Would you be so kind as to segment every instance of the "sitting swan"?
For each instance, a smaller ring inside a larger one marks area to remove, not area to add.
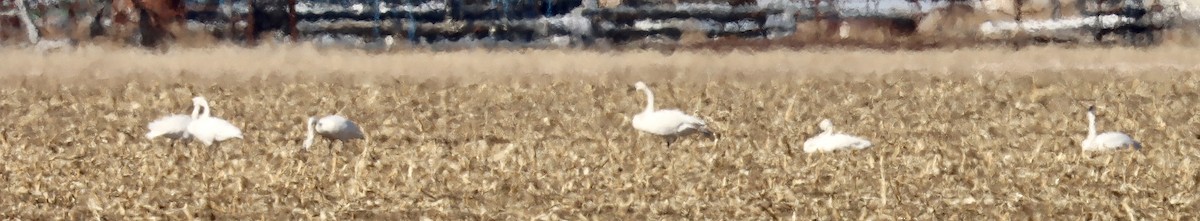
[[[821,128],[823,132],[805,141],[803,145],[803,150],[808,153],[817,152],[827,152],[845,149],[864,149],[873,146],[871,142],[862,138],[846,134],[834,132],[833,125],[829,119],[823,119],[819,124],[820,130]]]
[[[1096,120],[1094,104],[1093,106],[1089,106],[1087,115],[1089,124],[1087,137],[1083,140],[1081,144],[1084,151],[1101,151],[1114,150],[1129,147],[1136,149],[1141,149],[1141,144],[1126,134],[1119,132],[1108,132],[1097,134],[1095,122]]]

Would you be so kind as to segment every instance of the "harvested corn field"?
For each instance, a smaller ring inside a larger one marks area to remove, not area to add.
[[[1190,48],[1117,49],[1059,48],[942,50],[890,52],[844,50],[661,54],[656,52],[512,51],[409,52],[372,56],[348,51],[323,51],[304,47],[178,49],[160,55],[133,49],[87,49],[38,55],[26,50],[1,49],[0,126],[0,216],[25,219],[158,218],[179,219],[555,219],[624,220],[630,219],[939,220],[1011,219],[1184,220],[1196,218],[1200,164],[1200,121],[1192,114],[1200,102],[1197,58]],[[145,139],[146,124],[162,116],[187,112],[190,97],[207,96],[214,114],[244,130],[244,137],[209,146]],[[667,149],[662,139],[633,129],[629,120],[645,106],[645,96],[631,89],[634,81],[649,82],[659,108],[676,108],[703,119],[719,134],[715,140],[692,135]],[[307,117],[336,113],[360,123],[369,139],[333,145],[321,139],[308,151],[301,151]],[[875,146],[863,150],[805,154],[799,146],[816,133],[821,118],[830,118],[840,131],[870,139]],[[1100,131],[1123,131],[1144,144],[1143,149],[1084,153],[1079,146],[1087,131],[1086,111],[1089,103],[1097,106]]]

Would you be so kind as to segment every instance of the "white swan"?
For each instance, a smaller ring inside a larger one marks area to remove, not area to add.
[[[200,108],[195,101],[193,103],[191,116],[179,114],[166,116],[160,118],[148,124],[149,133],[148,131],[146,134],[147,139],[153,139],[161,136],[172,140],[171,142],[172,146],[179,140],[185,140],[191,138],[187,131],[187,128],[191,121],[199,117]]]
[[[1089,124],[1087,137],[1083,140],[1081,144],[1084,151],[1097,151],[1114,150],[1129,147],[1136,149],[1141,149],[1141,144],[1126,134],[1119,132],[1108,132],[1097,134],[1096,124],[1095,107],[1094,106],[1089,106],[1087,115]]]
[[[704,121],[694,116],[688,115],[676,109],[654,110],[654,95],[645,83],[640,81],[635,83],[635,89],[643,91],[646,95],[647,99],[647,104],[644,111],[634,116],[632,120],[632,126],[636,129],[663,137],[668,147],[679,137],[688,135],[695,132],[699,132],[707,136],[715,138],[714,134],[708,129]]]
[[[872,146],[871,142],[865,139],[858,137],[842,133],[838,133],[834,131],[834,127],[829,119],[823,119],[819,124],[820,130],[821,128],[823,132],[805,141],[803,145],[803,150],[808,153],[817,152],[825,152],[848,149],[864,149]]]
[[[321,118],[313,117],[308,118],[306,126],[307,128],[307,138],[304,142],[303,147],[307,149],[313,144],[315,135],[319,135],[324,138],[330,141],[329,145],[332,150],[333,141],[346,142],[353,139],[364,139],[364,135],[360,127],[353,122],[341,116],[335,115],[330,115]]]
[[[207,146],[226,140],[236,138],[243,138],[242,133],[239,128],[222,119],[211,116],[211,110],[206,99],[199,96],[192,100],[204,109],[201,115],[190,123],[187,128],[188,133],[195,139],[198,140]]]
[[[382,14],[390,12],[392,10],[385,2],[381,1],[377,4],[377,8],[381,14]]]
[[[355,14],[361,14],[365,11],[365,7],[364,5],[360,3],[357,3],[350,6],[350,10],[355,12]]]

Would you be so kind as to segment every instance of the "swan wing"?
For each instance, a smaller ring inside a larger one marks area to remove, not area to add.
[[[804,151],[809,153],[818,152],[829,152],[837,150],[843,148],[844,145],[842,145],[838,137],[832,135],[826,134],[820,134],[807,140],[804,144]]]
[[[239,128],[227,121],[222,119],[216,118],[212,118],[212,124],[217,133],[215,137],[219,140],[223,140],[235,138],[242,138],[242,132]]]
[[[809,153],[821,151],[824,151],[824,146],[822,146],[823,142],[822,139],[824,139],[825,135],[821,134],[807,139],[803,144],[803,151]]]
[[[158,119],[148,124],[149,131],[146,135],[149,140],[159,136],[164,136],[173,139],[179,139],[187,136],[187,128],[192,119],[186,115],[170,115]]]
[[[664,112],[666,112],[676,116],[682,121],[688,124],[690,124],[700,126],[706,126],[706,122],[703,120],[695,116],[691,115],[689,115],[681,111],[673,109],[669,109],[671,110],[664,110]]]
[[[668,119],[671,124],[672,128],[675,133],[682,133],[697,129],[703,128],[707,126],[705,121],[697,117],[685,113],[679,110],[673,109],[669,109],[665,110],[661,110],[654,113],[664,119]]]
[[[825,152],[846,149],[864,149],[873,146],[871,142],[865,139],[858,137],[845,134],[820,134],[807,140],[804,144],[804,152]]]
[[[1107,149],[1132,148],[1140,149],[1141,145],[1131,137],[1126,134],[1118,132],[1108,132],[1097,135],[1094,142],[1096,142],[1101,146]]]
[[[364,138],[360,128],[353,122],[343,117],[335,115],[331,115],[321,119],[318,126],[317,131],[338,140],[359,139]]]
[[[239,128],[222,119],[209,117],[207,118],[201,118],[194,121],[188,126],[188,132],[203,142],[220,141],[233,138],[242,138],[242,133]]]
[[[347,121],[344,125],[345,129],[345,133],[342,135],[348,139],[363,139],[365,138],[364,133],[363,133],[361,128],[355,123],[351,121]]]
[[[871,142],[863,138],[843,133],[833,133],[829,135],[831,142],[837,146],[841,149],[863,149],[872,146]]]
[[[668,112],[658,111],[646,112],[639,114],[634,118],[633,123],[635,128],[651,133],[659,135],[670,135],[675,134],[682,123],[678,116]]]
[[[212,143],[211,142],[215,136],[215,133],[210,129],[208,125],[208,118],[200,118],[192,121],[187,127],[187,133],[188,133],[197,140],[202,142],[207,145]]]
[[[687,133],[695,129],[701,129],[706,127],[706,123],[702,119],[686,114],[681,111],[674,109],[666,109],[657,111],[638,113],[632,120],[633,126],[637,129],[650,133],[660,135],[678,135],[682,133]]]
[[[345,140],[354,139],[363,139],[364,136],[360,128],[353,122],[348,120],[344,121],[335,124],[337,129],[333,130],[334,134],[337,139]]]

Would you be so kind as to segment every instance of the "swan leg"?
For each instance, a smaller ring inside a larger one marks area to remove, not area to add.
[[[343,146],[345,146],[345,148],[351,148],[351,153],[356,152],[362,153],[364,148],[358,143],[353,142],[353,140],[343,141]],[[354,150],[358,150],[359,151],[354,151]]]
[[[697,130],[700,132],[705,136],[714,139],[716,139],[716,134],[707,128],[703,127],[702,127]]]
[[[211,145],[207,145],[202,148],[206,149],[206,160],[211,162],[215,162],[216,159],[215,154]]]
[[[329,149],[330,165],[330,173],[332,174],[336,171],[337,167],[336,168],[337,162],[338,160],[334,150],[334,141],[335,140],[327,139]]]
[[[229,159],[228,155],[221,148],[221,143],[219,142],[215,142],[217,143],[214,143],[212,150],[221,155],[222,159],[227,160]]]
[[[334,154],[334,141],[332,140],[328,140],[327,139],[328,143],[329,154],[332,155]]]
[[[189,161],[193,162],[195,161],[194,156],[195,156],[196,148],[186,148],[188,149],[186,154]]]
[[[664,137],[666,144],[667,148],[670,148],[672,144],[676,141],[677,137],[675,136],[666,136]]]
[[[331,175],[330,178],[335,173],[337,166],[337,158],[333,155],[331,154],[329,159],[330,163],[329,162],[330,166],[329,171]]]
[[[177,155],[177,148],[175,147],[176,141],[173,140],[171,143],[170,149],[169,153],[172,159],[176,159],[175,158]]]

